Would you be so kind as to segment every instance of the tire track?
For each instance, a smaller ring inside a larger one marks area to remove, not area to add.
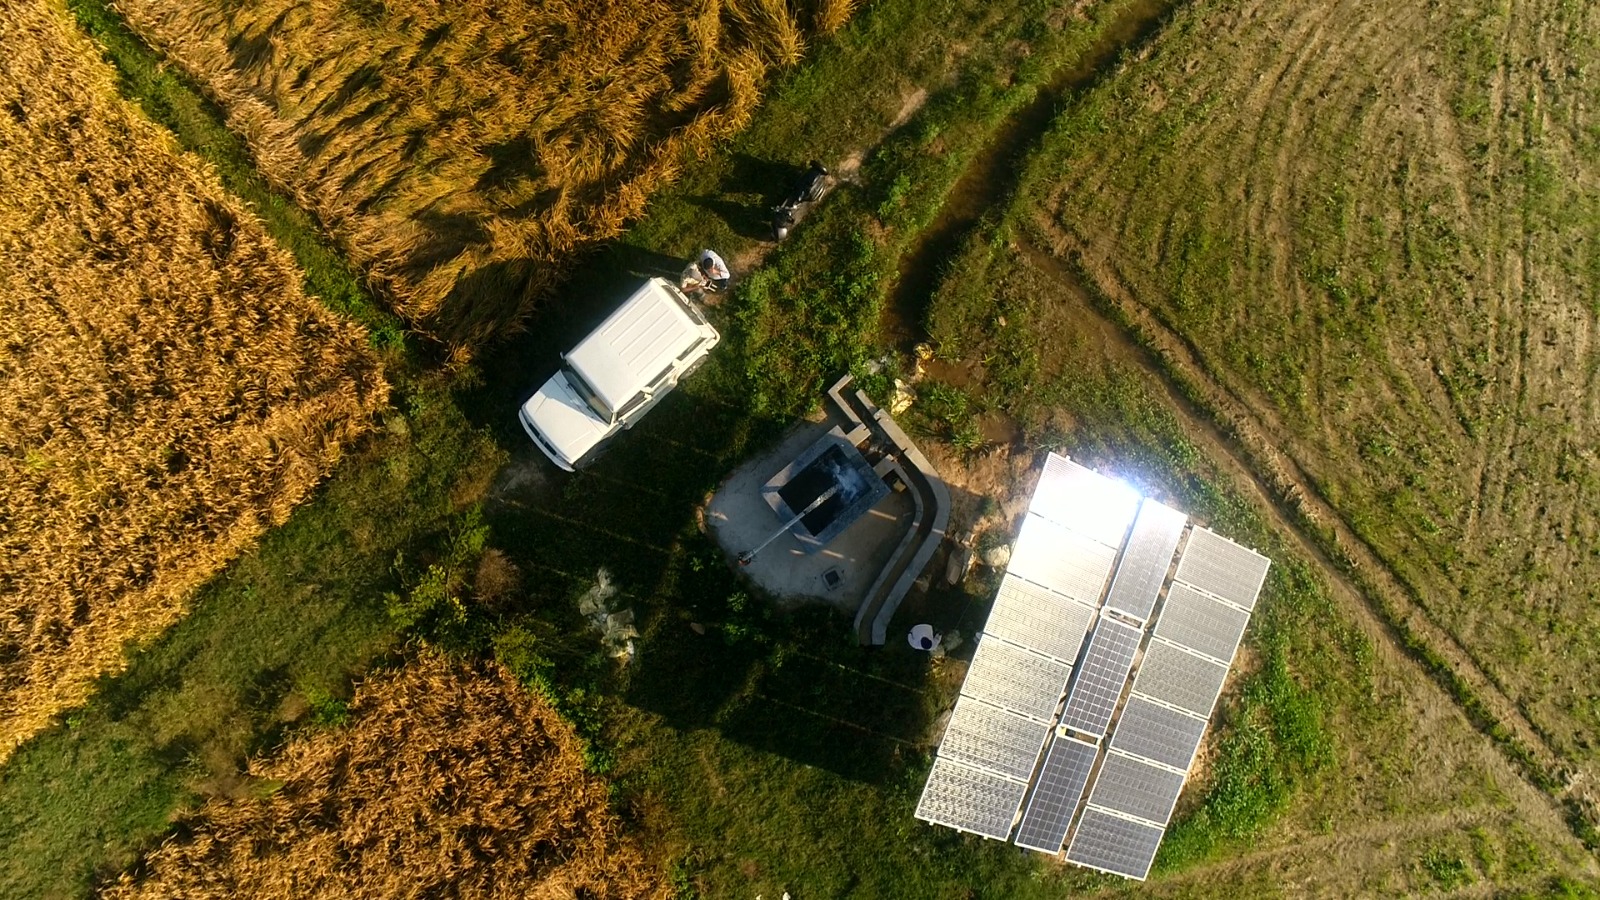
[[[1233,468],[1241,484],[1248,486],[1273,525],[1328,577],[1336,600],[1363,630],[1418,670],[1465,713],[1474,726],[1494,741],[1531,785],[1570,805],[1575,803],[1590,826],[1600,818],[1586,789],[1593,776],[1569,770],[1515,702],[1480,668],[1471,654],[1427,614],[1414,594],[1352,530],[1290,456],[1264,438],[1269,432],[1248,405],[1213,379],[1189,343],[1141,305],[1108,293],[1120,290],[1117,280],[1088,275],[1104,291],[1098,303],[1089,298],[1084,279],[1068,264],[1024,237],[1017,243],[1024,257],[1080,298],[1105,335],[1115,335],[1125,353],[1156,375],[1174,409],[1209,449]],[[1447,672],[1427,663],[1428,653],[1441,657]],[[1561,820],[1562,810],[1548,806],[1544,812]]]

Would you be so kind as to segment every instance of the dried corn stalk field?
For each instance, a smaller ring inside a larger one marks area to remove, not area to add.
[[[465,898],[613,898],[666,897],[664,878],[635,845],[620,838],[618,824],[607,810],[607,784],[583,771],[581,747],[570,725],[499,669],[483,673],[424,651],[399,672],[366,683],[356,692],[349,725],[291,743],[276,759],[257,762],[250,770],[269,797],[214,801],[180,824],[179,835],[147,857],[143,878],[130,875],[101,894],[113,900],[148,898],[340,898],[452,897]]]
[[[85,701],[92,678],[119,667],[124,643],[154,634],[180,617],[192,590],[303,499],[387,395],[380,367],[357,328],[342,323],[302,293],[293,262],[267,238],[257,219],[226,197],[216,178],[117,96],[113,74],[56,3],[18,0],[0,6],[0,273],[0,760],[62,710]]]
[[[420,329],[460,349],[482,342],[523,317],[548,295],[571,252],[617,234],[625,221],[640,214],[650,193],[675,178],[680,162],[745,125],[772,69],[798,60],[809,35],[833,31],[849,16],[854,0],[613,0],[541,3],[293,0],[240,4],[209,0],[119,0],[118,8],[141,34],[194,74],[228,112],[230,124],[247,138],[263,171],[290,190],[339,237],[398,309]]]

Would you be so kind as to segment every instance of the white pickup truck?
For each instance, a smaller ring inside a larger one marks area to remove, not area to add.
[[[570,472],[591,461],[610,438],[633,425],[703,361],[721,337],[680,289],[662,278],[650,278],[571,352],[564,354],[562,367],[519,409],[519,420],[536,445],[559,467]]]

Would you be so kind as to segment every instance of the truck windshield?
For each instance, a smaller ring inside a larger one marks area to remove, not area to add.
[[[594,412],[597,416],[608,424],[612,424],[614,418],[611,412],[596,394],[592,388],[571,365],[563,365],[563,372],[575,391]]]

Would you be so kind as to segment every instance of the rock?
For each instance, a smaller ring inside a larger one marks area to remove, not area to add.
[[[974,559],[974,553],[971,548],[963,545],[953,549],[948,560],[946,572],[946,580],[948,585],[955,585],[960,583],[972,566]]]
[[[906,383],[900,379],[895,379],[893,394],[890,399],[889,408],[890,414],[896,416],[903,414],[914,403],[914,397]]]
[[[990,568],[1003,569],[1008,565],[1011,558],[1011,547],[1005,543],[991,548],[983,554],[983,563]]]

